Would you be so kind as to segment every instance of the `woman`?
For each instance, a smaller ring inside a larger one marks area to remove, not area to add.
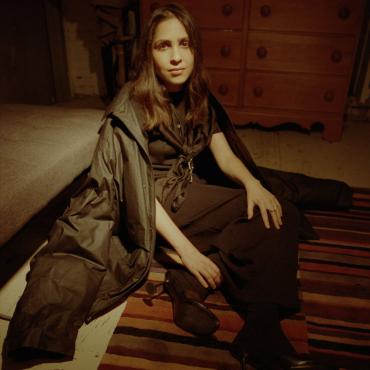
[[[257,366],[276,368],[318,368],[316,364],[297,355],[280,327],[280,319],[288,313],[298,310],[297,284],[296,275],[297,271],[298,215],[294,206],[285,200],[279,199],[262,185],[234,153],[218,124],[216,113],[210,102],[208,86],[203,69],[199,34],[190,15],[181,7],[176,5],[168,5],[158,9],[152,14],[143,37],[143,43],[135,77],[129,92],[130,97],[137,105],[136,109],[143,118],[143,130],[147,138],[150,158],[154,172],[156,197],[156,228],[163,239],[178,253],[185,268],[168,270],[165,286],[173,301],[174,319],[181,328],[198,335],[209,335],[218,328],[218,320],[202,303],[211,291],[221,287],[231,301],[246,318],[246,324],[233,343],[232,352],[243,363],[250,362]],[[218,167],[228,177],[241,186],[237,189],[208,183],[205,179],[208,171],[204,173],[198,163],[199,157],[208,155],[207,150],[211,153]]]
[[[176,250],[184,266],[168,271],[165,285],[173,301],[175,322],[184,329],[197,335],[209,335],[218,328],[218,320],[204,305],[205,297],[219,287],[239,312],[245,317],[246,324],[232,344],[231,352],[245,366],[247,362],[263,368],[319,368],[317,364],[296,354],[280,327],[280,320],[288,314],[298,310],[297,283],[297,251],[299,215],[292,203],[274,195],[239,141],[224,111],[210,94],[204,74],[198,31],[190,15],[181,6],[169,5],[158,9],[152,15],[144,34],[135,77],[120,93],[108,111],[86,183],[71,201],[70,205],[53,227],[48,245],[36,255],[32,262],[27,285],[10,323],[6,341],[6,349],[9,356],[73,356],[76,336],[79,327],[121,303],[146,280],[154,250],[156,232],[162,236],[158,242],[166,242]]]

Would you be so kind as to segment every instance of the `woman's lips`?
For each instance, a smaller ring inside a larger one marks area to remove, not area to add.
[[[169,72],[170,72],[172,76],[176,76],[181,75],[184,70],[184,68],[172,68],[174,69],[170,69]]]

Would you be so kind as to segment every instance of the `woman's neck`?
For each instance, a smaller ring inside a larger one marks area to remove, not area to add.
[[[168,93],[170,100],[175,107],[177,107],[183,100],[185,95],[185,91],[184,89],[180,89],[182,90],[172,92],[168,92]]]

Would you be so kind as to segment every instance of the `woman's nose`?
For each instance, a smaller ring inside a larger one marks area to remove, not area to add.
[[[171,58],[171,62],[172,64],[176,64],[180,63],[182,59],[181,56],[180,49],[177,47],[173,47],[172,52]]]

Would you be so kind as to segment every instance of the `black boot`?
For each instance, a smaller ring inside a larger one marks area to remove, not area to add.
[[[210,290],[203,287],[193,275],[185,270],[175,269],[169,269],[166,273],[164,286],[172,301],[174,322],[181,328],[186,331],[198,336],[208,336],[215,332],[219,326],[219,320],[203,303],[205,299],[210,292]]]
[[[242,370],[247,370],[247,365],[254,366],[252,367],[256,369],[263,370],[280,369],[278,367],[276,368],[272,367],[273,363],[273,359],[271,357],[271,352],[266,348],[264,348],[263,341],[263,331],[254,331],[252,327],[248,330],[246,323],[235,338],[230,347],[230,352],[233,357],[240,361],[241,367]]]
[[[302,354],[298,354],[285,335],[280,325],[280,319],[277,305],[271,304],[250,304],[247,309],[246,323],[236,337],[231,345],[230,350],[231,354],[241,362],[242,370],[246,369],[247,364],[253,365],[256,369],[271,370],[286,370],[291,369],[320,370],[329,369],[326,366],[319,364],[308,355]]]
[[[307,370],[335,370],[338,368],[328,366],[321,364],[316,361],[308,354],[296,354],[291,355],[277,354],[274,360],[278,369]]]

